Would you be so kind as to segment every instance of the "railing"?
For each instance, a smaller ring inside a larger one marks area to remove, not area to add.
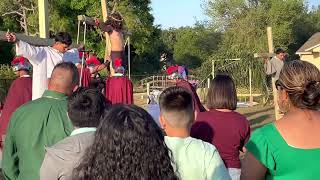
[[[145,88],[146,90],[149,83],[149,88],[153,89],[162,90],[166,88],[174,85],[176,81],[176,80],[171,79],[169,76],[162,75],[164,76],[158,75],[154,75],[156,76],[152,76],[142,79],[139,84],[140,84],[139,88],[144,90]],[[188,79],[191,83],[193,81],[197,81],[199,80],[194,77],[196,76],[190,75],[189,74]]]

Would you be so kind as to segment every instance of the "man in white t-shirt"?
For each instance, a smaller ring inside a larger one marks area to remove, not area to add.
[[[213,145],[197,139],[190,137],[190,132],[191,126],[194,120],[194,111],[192,97],[187,89],[180,87],[170,87],[163,91],[160,96],[160,123],[166,133],[165,140],[167,146],[172,151],[173,165],[178,176],[183,180],[193,180],[197,179],[206,180],[230,180],[229,174],[217,150]]]
[[[12,42],[16,43],[16,54],[27,58],[33,67],[33,72],[32,79],[33,77],[32,86],[32,98],[33,100],[41,97],[43,93],[47,88],[47,84],[53,70],[54,66],[63,61],[63,56],[66,51],[68,51],[68,48],[72,43],[71,35],[66,32],[60,32],[56,34],[55,38],[55,42],[52,46],[44,47],[39,47],[33,46],[25,42],[18,39],[14,33],[7,32],[6,37],[8,42]]]

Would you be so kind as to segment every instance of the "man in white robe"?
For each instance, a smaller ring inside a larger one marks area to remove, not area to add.
[[[72,44],[72,40],[70,34],[66,32],[59,32],[55,37],[55,43],[50,47],[36,47],[31,45],[16,38],[16,34],[8,32],[6,35],[8,42],[16,42],[16,54],[22,56],[23,56],[29,60],[33,67],[32,100],[36,99],[41,97],[43,93],[47,88],[47,84],[48,80],[51,76],[52,71],[55,65],[63,61],[63,57],[64,53],[68,50],[68,47]]]

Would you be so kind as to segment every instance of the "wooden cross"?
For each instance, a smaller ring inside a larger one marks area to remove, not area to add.
[[[267,27],[268,46],[269,52],[267,53],[256,53],[254,54],[254,58],[261,58],[265,59],[268,58],[268,59],[273,57],[274,56],[275,56],[274,52],[273,39],[272,33],[272,29],[271,27]],[[278,100],[278,95],[277,90],[275,84],[275,79],[276,78],[272,77],[272,83],[273,97],[275,109],[275,117],[277,121],[279,119],[283,116],[280,113],[280,112],[277,100]]]
[[[54,41],[54,39],[41,38],[39,37],[28,36],[24,34],[20,33],[16,33],[16,35],[17,39],[21,40],[35,46],[49,46],[53,45]],[[6,37],[6,33],[8,33],[4,31],[0,31],[0,40],[3,41],[7,41]]]
[[[48,7],[48,0],[38,0],[39,21],[39,33],[40,37],[30,36],[25,35],[20,33],[16,33],[17,40],[18,39],[24,41],[32,45],[37,46],[49,46],[53,45],[54,41],[53,39],[49,39],[49,28]],[[107,0],[101,0],[102,12],[104,20],[105,22],[107,19]],[[6,36],[5,37],[6,32],[2,31],[0,31],[0,41],[7,41]],[[86,22],[90,24],[95,21],[93,19],[86,17]],[[76,44],[74,44],[70,47],[76,47]],[[106,34],[107,39],[109,37],[107,33]]]

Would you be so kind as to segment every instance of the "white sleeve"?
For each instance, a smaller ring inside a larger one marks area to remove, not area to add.
[[[210,144],[210,146],[205,146],[208,148],[206,152],[205,163],[206,171],[206,175],[208,180],[231,180],[231,178],[220,156],[218,151],[217,150],[214,146]]]
[[[41,63],[45,58],[45,52],[44,47],[36,47],[29,44],[21,40],[17,42],[16,47],[16,54],[20,56],[22,56],[28,59],[32,65],[36,65]]]

